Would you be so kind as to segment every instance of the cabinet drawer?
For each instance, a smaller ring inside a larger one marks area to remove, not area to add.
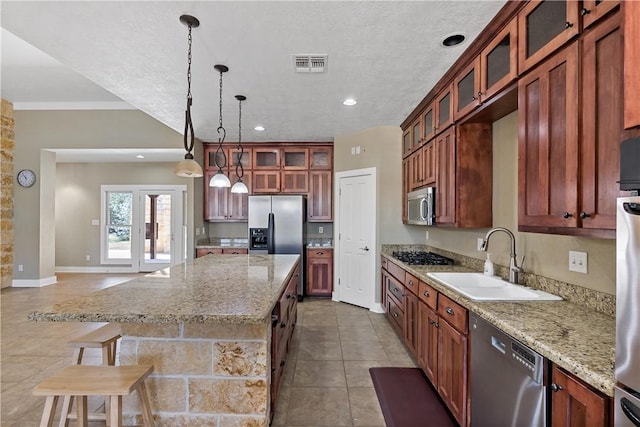
[[[387,288],[387,293],[396,299],[398,305],[402,308],[404,298],[405,290],[403,286],[393,278],[389,277]]]
[[[393,262],[389,260],[387,260],[387,264],[386,268],[388,272],[398,280],[403,283],[405,279],[405,271],[404,269]]]
[[[332,250],[328,249],[307,249],[307,257],[310,258],[324,258],[322,259],[332,258],[333,252]]]
[[[210,254],[222,254],[223,250],[219,248],[200,248],[196,249],[196,257],[201,257]]]
[[[445,296],[445,295],[440,294],[438,298],[438,313],[441,318],[445,320],[458,331],[466,334],[468,322],[467,321],[468,313],[466,309]]]
[[[437,304],[437,296],[438,294],[436,290],[424,282],[420,281],[419,286],[418,297],[429,307],[434,310],[436,310]]]
[[[248,249],[246,248],[223,248],[222,251],[223,254],[248,254]]]
[[[402,332],[404,323],[404,313],[400,307],[396,303],[392,298],[387,298],[387,314],[392,323],[398,330]]]
[[[420,282],[418,278],[407,272],[405,274],[405,278],[404,282],[405,288],[411,292],[415,295],[417,295],[419,290],[419,282]]]

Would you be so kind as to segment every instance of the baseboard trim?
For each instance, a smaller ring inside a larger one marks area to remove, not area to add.
[[[372,307],[370,309],[371,312],[378,313],[385,313],[384,307],[379,303],[374,303]]]
[[[16,279],[12,280],[12,287],[17,287],[24,288],[33,287],[37,288],[46,286],[51,285],[57,283],[57,277],[55,276],[39,279]]]
[[[69,266],[63,267],[56,267],[55,270],[56,273],[133,273],[138,272],[131,267],[115,267],[105,266],[91,267]]]

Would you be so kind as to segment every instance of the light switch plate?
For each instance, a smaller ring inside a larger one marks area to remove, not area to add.
[[[323,234],[324,233],[324,229],[323,226],[319,226],[318,228],[318,232],[319,234]]]
[[[588,271],[587,252],[569,251],[569,271],[572,271],[587,274]]]

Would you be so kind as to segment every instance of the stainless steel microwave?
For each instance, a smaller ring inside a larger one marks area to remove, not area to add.
[[[427,187],[408,193],[407,199],[407,221],[409,224],[422,225],[435,225],[435,205],[436,191],[435,187]]]

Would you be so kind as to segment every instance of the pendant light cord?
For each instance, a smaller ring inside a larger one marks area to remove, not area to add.
[[[222,146],[226,136],[226,131],[223,125],[223,120],[222,116],[223,112],[222,96],[223,92],[222,80],[223,76],[223,71],[222,69],[218,72],[220,73],[219,94],[219,126],[217,129],[219,136],[219,142],[218,147],[216,151],[215,158],[215,162],[219,169],[219,173],[223,173],[222,168],[226,166],[227,162],[226,155]],[[223,162],[221,166],[218,162],[219,155],[221,155]]]
[[[244,169],[242,163],[242,159],[244,151],[241,141],[242,141],[241,133],[242,125],[242,99],[239,99],[239,120],[238,143],[238,149],[241,150],[237,160],[236,169],[236,174],[241,182],[244,173]]]
[[[188,84],[187,99],[187,104],[185,114],[184,146],[184,147],[187,152],[184,159],[193,159],[191,152],[193,150],[195,138],[191,115],[192,96],[191,91],[191,69],[192,55],[191,51],[192,41],[192,25],[188,25],[188,57],[187,80]]]

